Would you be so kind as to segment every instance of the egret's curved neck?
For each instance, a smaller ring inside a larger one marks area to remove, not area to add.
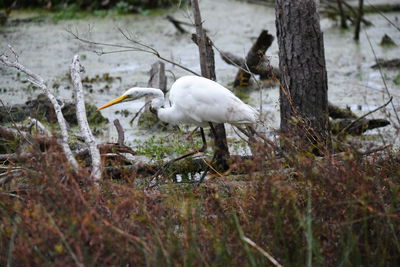
[[[151,98],[151,106],[156,110],[157,110],[163,106],[164,102],[164,96],[163,92],[159,89],[155,88],[135,88],[142,93],[142,96],[147,96]]]
[[[152,108],[157,111],[157,115],[160,120],[165,122],[174,124],[177,122],[181,121],[181,115],[180,113],[175,111],[175,107],[172,106],[164,107],[164,101],[165,101],[163,92],[159,89],[153,88],[134,88],[137,89],[135,90],[140,92],[141,96],[146,96],[151,98],[151,108]]]

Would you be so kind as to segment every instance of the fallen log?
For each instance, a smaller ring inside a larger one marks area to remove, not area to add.
[[[351,108],[340,108],[330,102],[328,102],[328,107],[329,117],[333,118],[331,119],[349,118],[357,118],[357,115],[354,114],[350,109]]]
[[[378,59],[376,64],[375,64],[370,68],[376,69],[380,67],[383,68],[394,68],[392,69],[400,68],[400,59],[394,59],[388,60]]]
[[[261,64],[260,63],[258,68],[254,68],[250,70],[252,74],[259,75],[261,79],[275,79],[273,78],[279,79],[280,73],[279,69],[270,65],[269,62],[270,61],[266,61]],[[240,57],[237,56],[229,52],[221,52],[221,58],[227,63],[233,65],[246,71],[248,67],[244,58]]]
[[[268,79],[275,78],[279,75],[279,71],[271,66],[269,61],[265,54],[267,50],[271,45],[274,39],[274,38],[267,30],[263,30],[260,34],[256,41],[248,53],[245,59],[235,56],[228,52],[222,52],[221,56],[224,61],[240,68],[235,78],[234,86],[248,86],[252,73],[259,75],[263,79]]]
[[[353,123],[356,119],[357,118],[346,118],[344,119],[336,119],[331,121],[331,130],[333,134],[338,134],[342,132],[342,130],[345,134],[356,135],[360,135],[369,130],[386,126],[390,124],[389,120],[383,119],[363,119],[359,120],[349,127],[348,126]]]

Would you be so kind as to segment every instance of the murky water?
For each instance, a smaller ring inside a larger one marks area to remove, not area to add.
[[[54,23],[50,21],[18,24],[0,29],[0,51],[7,50],[7,44],[11,44],[20,55],[20,62],[45,78],[58,96],[67,99],[71,98],[72,90],[68,85],[69,65],[74,54],[80,54],[88,76],[93,77],[97,74],[109,73],[112,77],[118,77],[111,88],[105,88],[105,82],[93,83],[92,92],[87,92],[86,100],[98,105],[102,104],[119,95],[126,89],[135,85],[146,86],[150,65],[156,60],[155,56],[140,52],[116,53],[99,56],[91,48],[74,39],[66,30],[78,31],[82,37],[102,42],[125,44],[130,44],[117,29],[121,28],[132,34],[138,40],[157,49],[160,54],[200,73],[197,48],[192,42],[189,35],[178,34],[175,28],[165,19],[165,15],[155,16],[132,15],[114,18],[92,18]],[[400,56],[399,48],[384,48],[379,45],[382,35],[387,34],[400,46],[400,33],[379,14],[371,14],[366,17],[375,25],[364,29],[359,43],[353,42],[353,31],[341,31],[332,20],[322,18],[321,25],[324,32],[325,48],[329,82],[329,98],[331,102],[343,107],[347,105],[360,115],[386,102],[389,98],[378,70],[369,68],[376,62],[367,38],[367,34],[378,58],[389,59]],[[251,45],[262,29],[267,29],[275,36],[275,18],[274,9],[232,0],[204,0],[200,3],[205,27],[216,46],[224,51],[228,51],[240,56],[245,56]],[[7,104],[21,103],[37,95],[40,91],[22,90],[27,87],[26,77],[17,75],[15,71],[0,66],[0,79],[1,99]],[[251,103],[255,106],[262,104],[263,108],[268,114],[268,124],[270,129],[279,128],[279,117],[278,88],[269,88],[251,94]],[[114,113],[118,110],[126,109],[134,113],[142,106],[142,102],[122,104],[102,111],[111,121],[115,118],[120,119],[130,138],[139,137],[146,138],[147,133],[140,132],[128,124],[130,119]],[[220,83],[227,85],[234,79],[236,72],[235,67],[225,64],[217,54],[216,59],[216,68],[217,78]],[[393,79],[400,71],[384,69],[384,75],[390,94],[394,96],[394,106],[399,109],[400,86],[394,84]],[[180,20],[191,21],[191,11],[184,9],[171,9],[169,13]],[[167,63],[169,84],[174,80],[173,75],[178,77],[187,73]],[[278,64],[278,49],[276,40],[266,54],[270,55],[273,66]],[[381,131],[394,142],[398,142],[394,127],[390,126]],[[389,105],[385,112],[373,113],[372,117],[395,117],[393,109]],[[106,139],[115,140],[117,134],[111,123],[105,135]],[[400,13],[385,13],[386,17],[398,26]],[[25,13],[14,13],[11,20],[30,15]]]

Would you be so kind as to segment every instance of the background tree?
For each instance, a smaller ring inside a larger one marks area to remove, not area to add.
[[[317,10],[315,0],[299,0],[295,1],[287,0],[276,0],[276,20],[277,34],[279,49],[279,64],[281,72],[280,85],[281,132],[285,135],[292,137],[299,136],[301,141],[307,140],[313,145],[322,145],[329,148],[331,146],[330,137],[328,113],[327,77],[324,52],[323,35],[320,28],[319,17]]]

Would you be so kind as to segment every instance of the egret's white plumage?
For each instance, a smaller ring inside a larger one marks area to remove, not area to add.
[[[162,107],[165,104],[164,95],[161,90],[153,88],[145,88],[135,87],[128,90],[120,97],[99,108],[99,110],[121,102],[131,101],[146,96],[152,97],[151,105],[153,109],[157,110],[157,114],[160,120],[166,122],[173,124],[194,124],[200,126],[207,126],[208,122],[217,123],[244,124],[252,124],[256,122],[258,117],[258,112],[250,106],[244,103],[229,90],[216,82],[202,77],[194,76],[185,76],[178,79],[172,86],[169,92],[169,100],[170,106]]]

